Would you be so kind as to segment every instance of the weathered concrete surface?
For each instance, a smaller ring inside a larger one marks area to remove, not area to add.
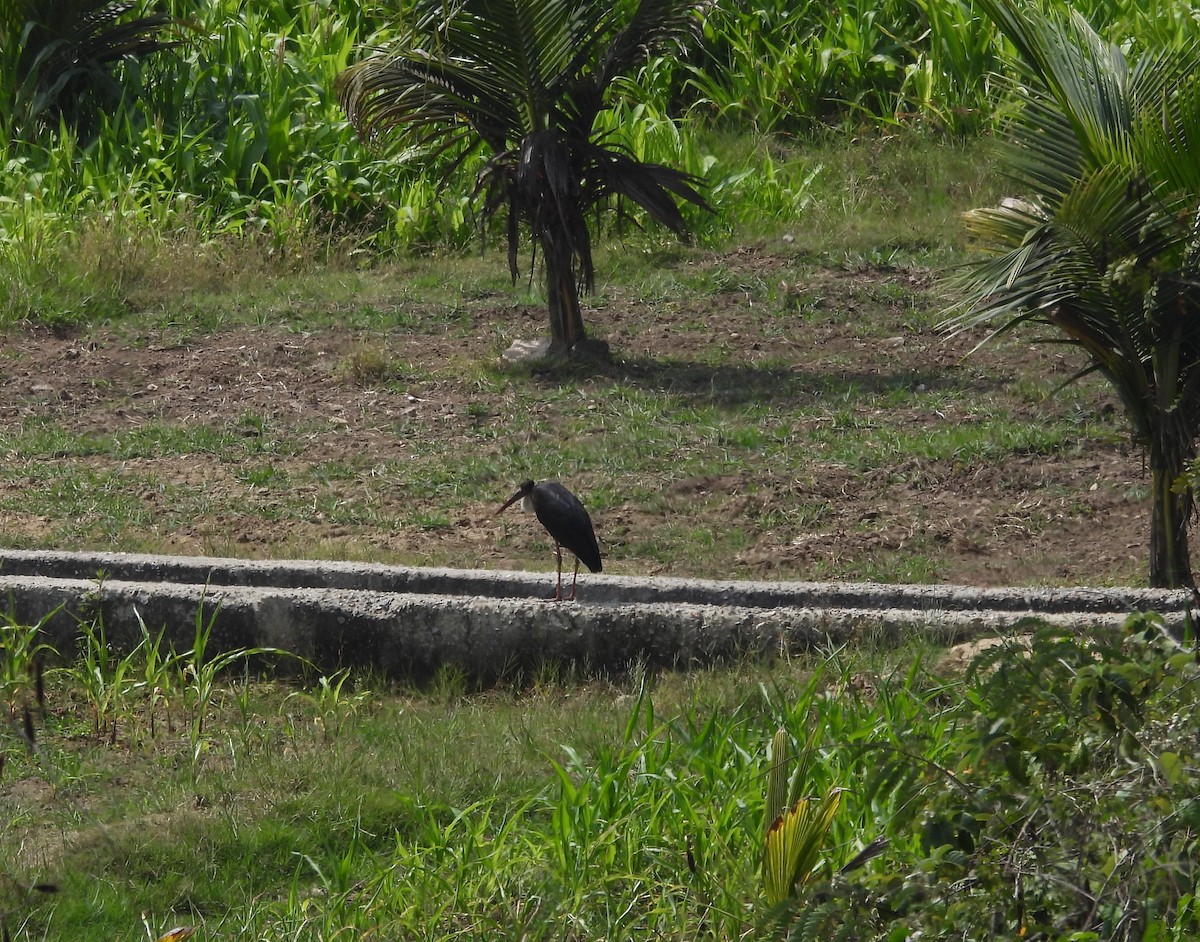
[[[551,604],[540,601],[553,587],[553,574],[409,568],[343,563],[0,550],[0,587],[11,615],[23,623],[42,620],[54,646],[69,652],[81,621],[102,613],[110,642],[126,646],[140,637],[139,617],[152,632],[162,628],[178,650],[190,645],[198,618],[213,622],[212,651],[269,645],[308,658],[326,670],[339,665],[371,666],[396,675],[424,675],[447,663],[484,677],[553,662],[574,663],[593,670],[619,669],[636,660],[665,665],[692,665],[743,654],[767,655],[865,635],[898,635],[913,630],[937,631],[949,641],[1005,630],[1025,618],[1038,618],[1069,628],[1097,625],[1118,628],[1132,609],[1155,610],[1180,627],[1190,602],[1187,593],[1124,589],[973,589],[964,587],[857,584],[723,582],[583,575],[578,603]]]

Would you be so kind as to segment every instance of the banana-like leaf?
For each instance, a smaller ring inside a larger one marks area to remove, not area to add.
[[[842,789],[834,788],[820,798],[800,798],[775,819],[766,835],[763,869],[764,890],[768,905],[773,907],[783,903],[810,879],[820,861],[828,832],[840,803]]]
[[[778,818],[788,805],[788,794],[791,759],[790,754],[790,737],[786,729],[781,727],[775,734],[771,742],[770,763],[767,774],[767,785],[765,811],[764,833],[769,833]]]

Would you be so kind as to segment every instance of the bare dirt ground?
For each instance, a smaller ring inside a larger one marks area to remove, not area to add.
[[[480,427],[563,426],[553,395],[528,416],[528,396],[482,390],[475,378],[514,339],[544,333],[543,309],[483,296],[465,301],[454,327],[424,325],[419,308],[399,327],[374,331],[234,326],[201,335],[115,325],[61,337],[37,328],[10,331],[0,353],[0,432],[8,452],[0,485],[0,538],[10,545],[143,550],[254,556],[347,556],[405,563],[543,569],[552,563],[534,532],[489,515],[524,471],[506,468],[503,437],[479,437]],[[631,501],[606,507],[596,520],[611,573],[776,579],[867,578],[909,552],[934,560],[921,580],[971,584],[1144,584],[1148,524],[1142,456],[1117,434],[1050,454],[1015,449],[989,461],[913,457],[866,467],[824,460],[799,473],[744,462],[744,471],[661,476],[651,483],[663,496],[649,509]],[[924,390],[939,384],[968,392],[934,409],[918,396],[887,409],[888,424],[919,439],[951,424],[978,422],[990,403],[1034,424],[1086,411],[1120,430],[1106,391],[1095,383],[1068,400],[1043,401],[1021,390],[1026,377],[1066,379],[1080,364],[1069,351],[1022,341],[967,357],[980,335],[946,340],[913,313],[934,280],[928,273],[882,268],[804,268],[785,256],[749,249],[687,263],[719,269],[725,285],[708,297],[640,298],[612,289],[586,316],[592,332],[610,341],[615,359],[566,378],[534,374],[522,382],[535,393],[578,383],[581,396],[618,382],[725,405],[780,403],[799,386],[830,402],[828,411],[796,419],[796,437],[837,427],[839,395],[863,424],[880,419],[880,408],[855,405],[850,388]],[[427,444],[459,440],[494,453],[502,472],[490,487],[449,488],[449,518],[434,527],[404,523],[411,490],[377,469],[401,466]],[[288,446],[241,464],[220,448],[113,449],[151,428],[210,429],[250,439],[268,434]],[[717,532],[736,526],[752,534],[731,560],[649,551],[637,543],[680,521]],[[355,374],[375,349],[398,369],[385,383]],[[793,503],[823,507],[811,519],[783,521],[769,511]],[[804,314],[784,320],[763,298],[764,284]],[[324,485],[311,469],[340,464],[357,471]],[[355,516],[339,515],[330,491],[369,509]],[[286,491],[263,480],[268,464],[286,473]],[[582,494],[602,483],[597,473],[574,484]],[[110,443],[91,452],[77,443],[88,435]],[[115,510],[91,506],[111,497]]]

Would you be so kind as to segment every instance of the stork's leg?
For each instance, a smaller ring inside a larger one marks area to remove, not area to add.
[[[575,559],[574,571],[570,593],[566,600],[574,601],[576,597],[576,585],[580,562],[577,556]]]
[[[553,600],[558,601],[562,601],[562,557],[561,546],[556,544],[557,577],[556,590]]]

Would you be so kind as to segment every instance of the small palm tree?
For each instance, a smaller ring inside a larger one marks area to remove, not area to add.
[[[447,177],[478,147],[491,152],[478,176],[476,194],[482,194],[484,219],[506,207],[509,268],[515,282],[521,225],[527,225],[544,267],[552,340],[567,351],[585,338],[578,297],[594,288],[594,271],[588,213],[598,206],[629,201],[680,236],[687,232],[678,199],[704,206],[695,178],[679,170],[639,160],[595,135],[593,127],[612,82],[693,31],[695,0],[639,0],[636,5],[593,0],[422,0],[411,36],[391,49],[380,51],[339,75],[338,94],[351,122],[365,139],[396,131],[427,154],[451,157]]]
[[[790,736],[786,728],[780,728],[773,737],[767,783],[762,871],[764,892],[768,906],[776,907],[795,897],[803,886],[813,878],[825,850],[829,832],[840,803],[843,788],[830,788],[818,797],[805,797],[800,792],[811,785],[810,775],[816,740],[814,733],[798,756],[792,756]],[[795,758],[796,769],[790,768]]]
[[[0,127],[14,137],[32,137],[40,125],[57,125],[61,119],[79,128],[97,109],[105,106],[121,92],[110,71],[112,65],[127,57],[140,58],[176,44],[155,37],[171,20],[166,14],[153,12],[128,18],[136,3],[93,0],[0,0],[0,34],[4,39],[4,51],[0,61],[0,86],[8,100],[0,103]]]
[[[1117,47],[1102,40],[1078,14],[1055,20],[1006,0],[978,0],[1019,53],[1020,73],[1012,84],[1019,108],[1009,127],[1008,170],[1022,195],[966,215],[975,244],[989,255],[962,276],[963,307],[949,323],[958,330],[988,324],[1001,333],[1027,321],[1053,329],[1051,341],[1075,345],[1089,356],[1088,371],[1104,375],[1120,398],[1135,439],[1147,453],[1151,479],[1150,583],[1161,588],[1193,585],[1187,534],[1195,503],[1187,479],[1200,431],[1200,44],[1154,51],[1133,62]]]

